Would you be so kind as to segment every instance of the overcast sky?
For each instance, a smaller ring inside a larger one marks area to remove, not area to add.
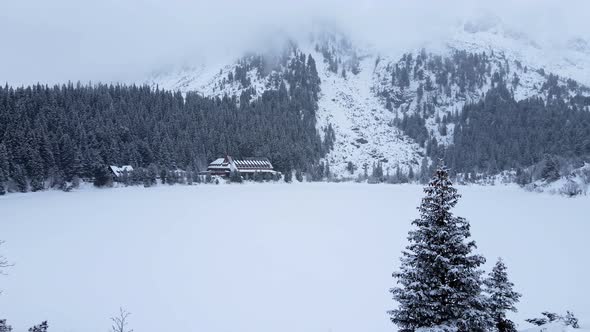
[[[576,35],[590,37],[590,0],[497,0],[488,2],[469,0],[289,0],[193,0],[1,0],[0,5],[0,29],[2,37],[0,51],[0,82],[18,85],[36,82],[49,83],[72,81],[141,81],[152,71],[167,65],[191,61],[204,55],[211,57],[236,53],[267,43],[278,35],[300,34],[310,29],[311,22],[330,21],[359,39],[365,39],[382,47],[401,47],[441,37],[461,20],[484,13],[498,15],[503,22],[536,38],[563,39]]]

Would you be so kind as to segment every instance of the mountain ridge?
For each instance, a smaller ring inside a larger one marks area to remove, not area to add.
[[[585,86],[590,80],[590,55],[584,58],[586,42],[580,38],[561,55],[542,56],[551,53],[524,34],[505,28],[501,21],[493,17],[460,25],[448,39],[439,43],[442,47],[421,48],[406,51],[401,59],[368,46],[359,47],[341,32],[319,30],[303,42],[287,41],[281,57],[289,57],[298,52],[312,56],[316,61],[321,90],[318,101],[317,120],[318,131],[322,137],[327,127],[333,127],[335,134],[334,146],[323,159],[335,177],[357,177],[381,162],[385,173],[393,174],[399,167],[403,172],[415,171],[420,168],[427,153],[425,143],[408,136],[395,124],[404,115],[419,112],[427,107],[433,109],[424,118],[426,130],[438,143],[446,146],[452,143],[454,124],[447,124],[441,130],[440,119],[461,111],[466,104],[478,102],[496,83],[498,74],[504,82],[509,80],[515,100],[537,97],[545,99],[553,97],[546,85],[548,81],[567,92],[559,98],[590,95],[590,90]],[[147,82],[152,86],[185,92],[196,91],[208,97],[238,96],[246,90],[252,91],[254,100],[264,92],[277,86],[271,82],[287,69],[276,67],[264,74],[259,67],[251,66],[242,75],[247,82],[228,81],[228,77],[240,71],[240,63],[247,64],[254,55],[247,55],[220,66],[201,65],[150,78]],[[475,63],[483,68],[478,78],[479,83],[467,82],[468,88],[456,82],[469,81],[469,78],[454,81],[451,73],[448,91],[442,91],[435,71],[448,65],[448,59],[454,60],[457,73],[474,64],[468,63],[471,55],[476,55]],[[401,69],[407,71],[406,85],[402,86],[391,78]],[[443,63],[439,69],[434,69],[427,61]],[[263,59],[277,57],[260,53],[254,56]],[[436,81],[439,85],[423,89]]]

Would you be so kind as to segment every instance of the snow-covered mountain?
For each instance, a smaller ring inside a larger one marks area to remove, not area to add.
[[[333,174],[352,178],[380,161],[385,172],[394,172],[398,167],[405,171],[411,167],[416,171],[426,155],[424,144],[406,135],[396,124],[396,120],[405,115],[419,113],[425,117],[425,127],[440,145],[452,143],[453,123],[441,123],[441,119],[462,109],[465,104],[480,100],[499,78],[507,82],[516,100],[538,96],[544,99],[590,95],[590,46],[584,38],[572,39],[560,45],[541,42],[503,25],[501,21],[493,17],[485,17],[478,20],[466,22],[457,27],[449,37],[413,50],[402,50],[404,54],[401,58],[374,47],[352,42],[345,34],[332,31],[314,32],[306,40],[286,41],[283,50],[240,55],[229,61],[207,62],[160,72],[148,80],[152,86],[185,92],[196,91],[206,96],[238,96],[247,89],[255,98],[268,89],[278,89],[278,83],[288,69],[287,59],[301,53],[314,57],[321,84],[321,91],[316,114],[318,130],[322,136],[325,129],[331,126],[335,133],[334,147],[325,158]]]

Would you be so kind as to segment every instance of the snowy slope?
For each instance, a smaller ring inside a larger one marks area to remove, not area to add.
[[[349,65],[340,64],[347,72],[347,78],[343,77],[340,70],[336,73],[330,71],[323,55],[315,47],[324,43],[330,43],[342,63],[346,63],[357,51],[342,46],[348,42],[339,34],[337,42],[332,41],[333,35],[328,39],[316,36],[287,53],[301,51],[314,57],[321,82],[321,91],[317,115],[318,130],[323,134],[322,128],[332,125],[336,134],[336,140],[334,148],[324,160],[330,164],[331,171],[338,176],[352,177],[363,172],[363,165],[367,165],[370,173],[373,163],[382,162],[384,171],[393,172],[398,165],[405,171],[410,167],[417,168],[423,156],[422,149],[393,125],[393,113],[385,109],[383,104],[372,90],[372,82],[374,75],[375,53],[364,53],[359,60],[359,73],[354,76]],[[216,66],[212,69],[202,66],[185,68],[156,76],[151,79],[150,84],[167,89],[179,90],[183,92],[196,91],[208,96],[238,95],[245,89],[237,80],[230,83],[225,82],[225,78],[236,69],[238,60],[231,64],[220,67]],[[265,76],[258,73],[255,68],[247,72],[252,84],[247,88],[254,87],[256,92],[254,98],[267,89],[272,88],[273,73],[279,75],[281,69]],[[346,170],[347,162],[352,162],[357,170],[352,174]]]
[[[156,74],[147,82],[152,86],[168,90],[178,90],[184,93],[192,91],[197,91],[206,96],[210,96],[223,97],[224,95],[233,96],[239,96],[244,89],[238,81],[229,82],[225,82],[229,74],[235,71],[239,57],[237,57],[225,63],[201,64],[194,66],[185,66]],[[267,79],[259,77],[256,69],[252,69],[247,74],[256,90],[255,96],[259,96],[267,87]]]
[[[497,18],[481,18],[466,23],[459,27],[451,38],[446,43],[447,47],[467,50],[471,52],[493,51],[503,53],[508,58],[518,60],[524,65],[534,68],[543,68],[548,72],[576,80],[585,85],[590,86],[590,45],[587,39],[580,37],[570,39],[560,43],[539,40],[535,40],[523,33],[510,28],[505,25]]]
[[[582,38],[575,41],[578,51],[568,48],[559,54],[556,50],[543,48],[523,35],[503,30],[501,23],[494,21],[493,25],[476,26],[466,23],[449,39],[441,42],[442,46],[431,45],[430,48],[408,51],[409,60],[387,57],[382,57],[375,70],[374,81],[374,90],[382,97],[382,101],[386,103],[387,97],[395,103],[390,107],[400,115],[418,112],[426,106],[434,105],[434,114],[427,114],[426,126],[440,144],[452,144],[453,124],[448,124],[447,135],[441,136],[438,131],[439,123],[434,120],[454,112],[460,112],[465,104],[479,101],[493,85],[494,75],[501,75],[507,83],[517,101],[533,97],[539,97],[545,100],[553,96],[548,86],[551,79],[556,79],[556,85],[566,91],[566,97],[573,97],[577,95],[590,96],[590,90],[587,84],[590,79],[590,55],[586,49],[587,45]],[[428,81],[435,82],[437,73],[429,66],[422,62],[430,61],[439,56],[441,64],[454,57],[459,51],[486,56],[488,71],[484,76],[484,83],[462,90],[452,79],[449,91],[442,91],[434,82],[432,91],[425,89]],[[410,71],[409,86],[405,87],[396,86],[392,80],[392,73],[395,67],[406,68]],[[574,55],[579,56],[581,60],[568,65]],[[417,68],[423,72],[423,77],[418,79],[415,75]],[[423,97],[418,96],[419,87],[424,88]]]
[[[313,57],[321,60],[315,61],[322,83],[322,93],[319,101],[318,124],[321,128],[332,124],[336,134],[336,140],[334,148],[325,159],[330,163],[331,170],[336,174],[350,177],[364,172],[363,166],[367,165],[369,174],[374,163],[381,162],[385,173],[389,171],[392,175],[398,165],[405,171],[409,167],[418,168],[424,152],[420,147],[393,125],[394,113],[390,112],[374,92],[372,81],[375,76],[375,64],[377,57],[374,53],[361,49],[339,49],[335,47],[336,56],[341,59],[341,65],[336,74],[328,68],[328,63],[322,54],[315,50],[309,50]],[[346,169],[348,162],[352,162],[356,169],[351,175]],[[351,63],[355,57],[358,62],[357,73],[353,72]],[[318,44],[327,43],[332,46],[342,44],[319,39]],[[345,75],[341,74],[344,69]]]
[[[573,39],[559,46],[542,43],[506,27],[496,18],[486,18],[461,24],[448,39],[425,45],[425,49],[403,51],[413,56],[413,61],[405,63],[401,58],[360,43],[353,44],[343,33],[332,31],[316,31],[306,40],[284,42],[286,50],[262,52],[256,55],[276,63],[277,54],[299,52],[313,55],[321,81],[321,93],[318,105],[317,120],[319,132],[331,124],[335,131],[336,139],[334,148],[325,158],[333,174],[342,177],[353,177],[363,172],[363,165],[367,165],[370,173],[373,163],[382,162],[385,172],[392,172],[398,165],[406,172],[409,166],[417,170],[424,155],[424,149],[393,125],[394,118],[423,109],[425,104],[434,105],[434,112],[426,119],[426,127],[440,144],[452,144],[453,124],[446,125],[446,133],[440,131],[440,119],[453,112],[460,112],[465,104],[478,101],[492,86],[493,76],[502,72],[517,100],[538,96],[547,99],[548,91],[545,87],[551,73],[558,74],[557,84],[566,90],[569,96],[577,94],[590,95],[590,47],[588,41],[582,38]],[[417,97],[419,87],[425,85],[427,78],[434,82],[436,74],[429,68],[423,67],[424,77],[419,79],[411,75],[409,86],[402,88],[395,86],[390,79],[394,66],[416,66],[416,58],[421,54],[427,54],[429,58],[440,56],[443,62],[460,51],[486,55],[490,71],[482,84],[462,92],[458,85],[452,84],[449,91],[433,90],[424,92],[424,98]],[[226,80],[246,58],[237,55],[236,57],[161,72],[148,80],[150,85],[184,92],[197,91],[207,96],[239,95],[245,88],[237,81]],[[269,74],[252,67],[247,74],[255,98],[266,90],[276,88],[274,82],[285,68],[277,66]],[[351,174],[345,168],[351,161],[356,170]],[[396,101],[393,106],[388,105],[388,97]],[[571,79],[578,81],[573,86]],[[330,66],[338,65],[336,70]]]

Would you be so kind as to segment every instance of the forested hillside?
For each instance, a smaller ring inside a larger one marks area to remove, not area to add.
[[[397,115],[393,123],[424,148],[427,156],[434,161],[442,159],[457,173],[467,173],[492,176],[506,170],[520,170],[553,158],[564,160],[568,164],[581,166],[590,158],[590,104],[589,89],[575,81],[545,72],[541,69],[533,70],[502,54],[471,53],[463,51],[454,51],[447,57],[430,54],[423,50],[416,54],[407,53],[397,62],[384,64],[375,84],[386,107]]]
[[[382,56],[355,46],[343,35],[322,34],[307,46],[288,41],[280,52],[268,53],[250,53],[221,68],[213,68],[205,78],[186,71],[160,76],[144,85],[95,85],[69,84],[58,86],[0,87],[0,193],[36,191],[51,187],[68,188],[81,180],[93,180],[104,176],[108,165],[132,165],[136,170],[134,183],[152,184],[179,169],[194,173],[205,169],[209,161],[228,154],[237,157],[268,157],[278,171],[291,175],[291,171],[297,171],[297,178],[315,181],[350,180],[395,183],[426,179],[439,159],[443,159],[462,180],[475,181],[507,171],[518,172],[521,185],[542,178],[538,170],[548,165],[555,170],[555,179],[590,161],[590,89],[579,82],[534,68],[502,52],[472,52],[453,48],[445,53],[430,53],[423,49],[396,57]],[[161,80],[166,89],[158,87]]]
[[[144,86],[108,85],[67,85],[51,87],[39,85],[22,88],[0,87],[0,191],[35,191],[50,187],[63,187],[65,183],[81,178],[93,178],[95,174],[103,172],[106,166],[128,164],[141,168],[203,170],[212,159],[229,154],[239,157],[260,156],[269,157],[279,171],[310,169],[324,155],[330,144],[322,142],[316,128],[316,114],[319,83],[313,58],[298,53],[287,61],[288,71],[276,90],[269,89],[256,99],[251,99],[247,89],[240,96],[206,97],[190,92],[185,97],[179,92],[165,91]]]
[[[453,142],[444,153],[446,161],[459,171],[477,171],[495,174],[503,170],[527,167],[543,160],[546,155],[556,156],[571,160],[590,156],[590,113],[583,108],[567,104],[560,99],[553,99],[546,102],[539,98],[532,98],[516,102],[504,84],[488,92],[483,100],[477,103],[466,105],[458,117],[452,117],[447,121],[455,125]],[[590,104],[590,98],[585,98],[584,105]],[[436,150],[430,153],[437,154]]]

